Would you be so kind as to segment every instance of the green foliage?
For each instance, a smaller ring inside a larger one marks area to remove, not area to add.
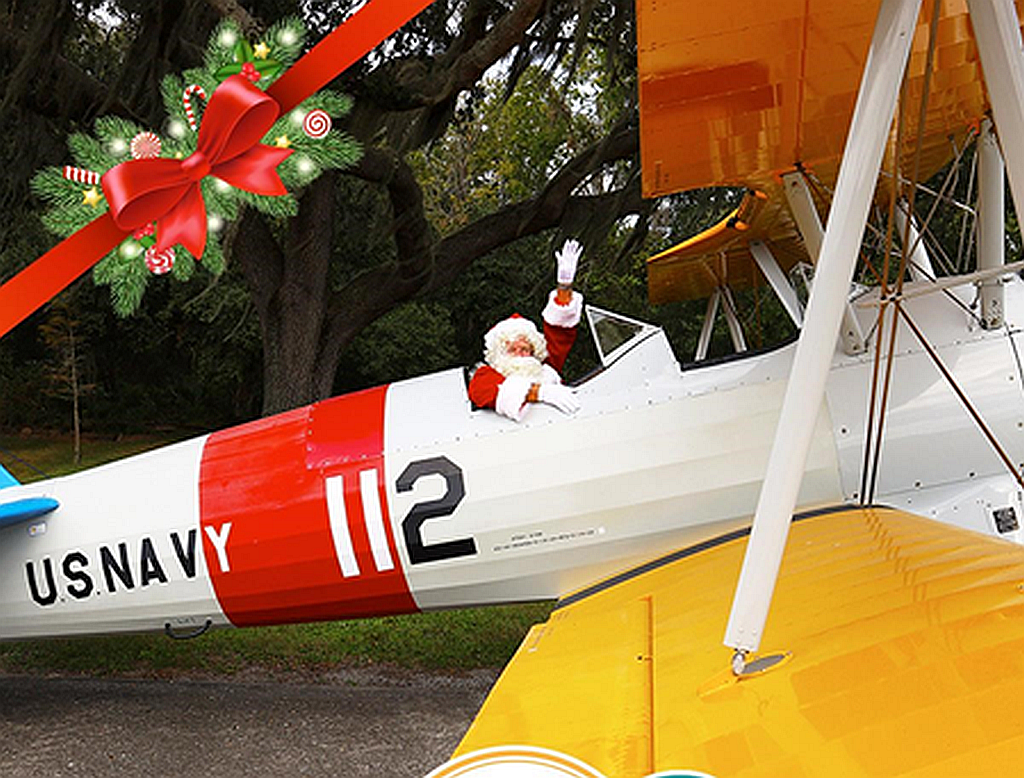
[[[363,330],[348,349],[339,373],[344,376],[344,382],[337,389],[343,391],[405,379],[449,368],[460,362],[454,345],[455,332],[448,310],[439,304],[414,302],[397,308]]]
[[[601,52],[593,51],[581,56],[574,77],[552,78],[539,68],[527,68],[511,95],[498,80],[487,80],[463,103],[449,133],[411,159],[423,188],[427,214],[442,236],[541,189],[555,170],[599,137],[628,109],[633,94],[630,86],[605,70]],[[656,307],[648,303],[645,259],[715,223],[737,205],[743,191],[731,189],[706,189],[666,198],[654,215],[644,241],[632,242],[635,219],[599,224],[601,216],[579,226],[579,236],[588,244],[575,283],[589,302],[665,327],[683,362],[693,354],[707,301]],[[448,291],[432,298],[449,311],[455,329],[458,363],[470,365],[481,359],[482,335],[494,322],[514,312],[536,319],[554,282],[554,253],[566,235],[560,233],[520,239],[469,267]],[[571,380],[596,366],[596,353],[583,326],[564,373]],[[584,194],[599,194],[611,185],[621,185],[625,170],[612,169],[607,175],[581,186]],[[776,319],[762,315],[771,303],[760,297],[749,297],[750,325]],[[713,338],[712,354],[731,351],[723,324]],[[786,333],[766,333],[757,341],[779,341]]]
[[[7,345],[0,353],[0,386],[3,386],[3,396],[0,405],[0,425],[9,429],[26,429],[38,424],[44,419],[64,418],[62,410],[45,392],[48,385],[45,364],[41,358],[27,362],[19,359],[20,351]]]
[[[554,261],[549,240],[544,236],[531,236],[494,252],[485,259],[473,264],[454,282],[443,296],[444,305],[451,311],[451,319],[455,327],[455,335],[459,364],[474,365],[482,359],[483,335],[496,322],[516,312],[537,322],[554,280]]]
[[[322,110],[336,118],[351,111],[351,99],[325,90],[278,119],[262,140],[265,145],[284,144],[294,151],[277,169],[289,194],[277,197],[251,194],[209,176],[200,183],[208,219],[208,238],[201,265],[214,278],[225,270],[222,240],[224,223],[238,217],[241,206],[251,206],[274,218],[284,219],[297,214],[297,200],[292,192],[312,182],[325,170],[346,168],[357,162],[361,154],[360,146],[347,135],[332,128],[323,138],[312,138],[303,131],[303,119],[311,110]],[[223,21],[214,31],[207,44],[203,68],[188,70],[181,76],[167,75],[160,86],[167,120],[160,135],[160,157],[185,159],[195,151],[198,134],[190,128],[182,99],[185,86],[198,85],[210,97],[222,80],[250,63],[261,75],[256,84],[265,90],[302,52],[306,34],[300,20],[290,16],[274,25],[255,48],[245,40],[234,21]],[[145,263],[146,251],[156,244],[156,235],[136,234],[122,242],[96,265],[93,276],[96,283],[109,286],[112,306],[120,317],[137,312],[150,278]],[[105,212],[105,199],[93,205],[84,199],[90,189],[102,193],[100,185],[80,184],[64,178],[60,168],[46,168],[37,173],[30,184],[34,193],[50,207],[43,217],[44,226],[62,238],[73,234]],[[117,116],[103,116],[94,123],[94,135],[74,132],[67,141],[75,167],[101,175],[115,166],[131,159],[130,143],[144,128]],[[173,279],[184,282],[193,278],[197,261],[180,245],[174,247]],[[193,108],[201,116],[199,96],[193,96]]]
[[[446,235],[485,215],[513,202],[527,198],[544,186],[551,174],[580,146],[585,144],[590,134],[581,120],[574,117],[557,86],[538,68],[531,68],[521,78],[516,90],[505,100],[502,83],[488,79],[467,99],[450,131],[424,151],[414,153],[410,159],[424,192],[428,217],[442,235]]]
[[[81,336],[88,349],[88,379],[97,386],[82,407],[82,430],[91,435],[127,434],[143,429],[173,429],[210,430],[251,419],[259,413],[261,394],[260,324],[237,268],[229,268],[216,279],[198,271],[188,282],[155,284],[143,267],[149,284],[135,315],[124,319],[116,315],[108,301],[108,289],[84,278],[72,286],[74,316],[82,322]],[[5,337],[0,345],[0,429],[67,430],[67,414],[62,403],[46,394],[50,383],[45,371],[50,354],[37,332],[47,313],[45,308]]]
[[[107,256],[93,268],[93,279],[97,284],[110,286],[111,305],[119,316],[128,316],[137,310],[150,275],[146,267],[139,259],[141,255],[130,242]]]

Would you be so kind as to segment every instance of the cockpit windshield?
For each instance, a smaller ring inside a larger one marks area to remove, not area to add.
[[[607,367],[632,348],[652,335],[659,331],[659,327],[622,315],[588,305],[585,308],[589,327],[603,367]]]

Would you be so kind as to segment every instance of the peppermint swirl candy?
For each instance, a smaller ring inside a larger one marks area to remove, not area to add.
[[[132,140],[130,144],[130,152],[133,159],[145,159],[158,157],[161,151],[162,145],[158,136],[148,130],[137,134]]]
[[[316,109],[309,112],[305,117],[303,121],[303,131],[310,139],[322,139],[329,133],[332,128],[332,120],[329,114],[320,109]]]
[[[167,249],[158,253],[155,246],[150,246],[145,253],[144,260],[147,268],[155,275],[162,275],[171,271],[173,267],[175,254],[173,248]]]

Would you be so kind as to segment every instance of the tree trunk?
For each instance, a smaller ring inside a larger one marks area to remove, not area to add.
[[[279,246],[263,218],[250,209],[245,215],[234,245],[233,256],[239,262],[253,293],[260,319],[263,345],[264,384],[263,413],[267,415],[284,411],[307,403],[316,397],[322,330],[329,291],[328,273],[333,235],[333,207],[334,175],[328,172],[311,184],[300,199],[298,216],[290,220],[283,249]]]

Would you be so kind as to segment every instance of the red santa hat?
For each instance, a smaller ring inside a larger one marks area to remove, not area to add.
[[[520,337],[525,336],[533,347],[533,355],[542,363],[548,356],[545,339],[533,322],[523,317],[519,313],[514,313],[508,318],[494,325],[484,336],[484,360],[493,367],[505,353],[509,344]]]

